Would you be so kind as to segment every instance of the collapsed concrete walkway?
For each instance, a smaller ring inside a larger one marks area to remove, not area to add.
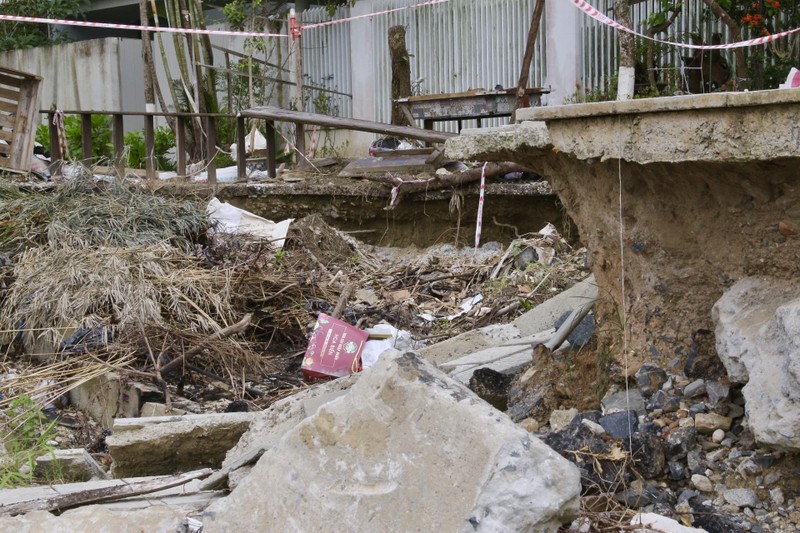
[[[525,109],[518,114],[518,124],[498,128],[466,131],[446,144],[448,158],[519,162],[533,169],[550,182],[592,253],[600,297],[597,313],[604,345],[620,347],[623,329],[620,318],[626,310],[631,354],[629,369],[633,373],[644,361],[690,365],[689,371],[700,372],[719,365],[714,349],[711,309],[726,287],[745,276],[768,275],[788,280],[800,275],[800,248],[797,241],[800,217],[800,90],[779,90],[754,93],[729,93]],[[624,273],[624,297],[620,282]]]

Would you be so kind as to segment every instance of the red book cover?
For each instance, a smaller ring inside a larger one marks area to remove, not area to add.
[[[367,333],[340,320],[321,313],[318,318],[308,344],[301,368],[306,379],[316,379],[330,377],[343,377],[360,370],[360,356],[368,337]]]

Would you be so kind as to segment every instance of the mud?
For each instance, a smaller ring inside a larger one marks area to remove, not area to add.
[[[228,186],[218,192],[219,197],[237,206],[272,220],[303,217],[318,213],[330,225],[350,234],[367,244],[398,247],[413,246],[423,248],[442,243],[454,243],[471,246],[474,242],[478,203],[478,186],[472,185],[459,189],[406,195],[395,209],[387,210],[392,188],[385,185],[366,181],[326,176],[307,176],[296,182],[275,181],[266,183]],[[577,231],[546,182],[495,182],[487,184],[481,243],[496,241],[507,244],[517,236],[537,231],[550,222],[570,241],[577,241]]]

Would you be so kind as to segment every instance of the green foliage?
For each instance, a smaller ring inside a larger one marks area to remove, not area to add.
[[[110,159],[113,155],[112,128],[112,118],[108,115],[91,115],[92,157],[97,159],[104,158]],[[70,154],[72,158],[79,159],[82,153],[81,124],[81,118],[77,115],[68,115],[63,122]],[[35,140],[41,143],[46,150],[50,151],[49,127],[45,125],[39,125],[36,130]]]
[[[2,21],[0,25],[0,51],[5,51],[56,44],[67,41],[66,36],[53,30],[51,26],[40,24],[30,24],[7,21]],[[82,0],[9,0],[0,4],[0,14],[11,15],[50,18],[76,18],[82,14]]]
[[[22,395],[14,400],[6,411],[2,413],[2,427],[0,431],[6,455],[0,457],[0,489],[11,488],[23,485],[28,485],[34,478],[36,457],[53,453],[54,449],[49,443],[55,435],[56,422],[49,422],[42,412],[39,405],[28,396]]]
[[[175,170],[175,164],[167,154],[175,145],[175,136],[171,129],[167,126],[161,126],[154,129],[154,151],[157,168],[161,170]],[[144,135],[144,131],[131,131],[124,135],[124,141],[127,151],[126,166],[133,168],[146,168],[146,153]]]

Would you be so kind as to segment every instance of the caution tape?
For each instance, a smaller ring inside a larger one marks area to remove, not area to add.
[[[382,11],[359,15],[351,17],[329,21],[309,24],[300,26],[302,30],[310,29],[344,23],[350,21],[388,14],[405,10],[415,9],[421,7],[449,2],[449,0],[429,0],[421,3],[395,8],[389,9]]]
[[[229,30],[214,30],[190,28],[182,28],[147,26],[74,20],[56,19],[11,15],[0,14],[0,21],[8,21],[28,23],[48,24],[70,26],[138,31],[192,34],[215,35],[241,36],[246,37],[289,37],[285,34],[277,34],[258,32],[239,31]]]
[[[761,45],[798,32],[800,28],[797,28],[752,39],[731,43],[715,45],[701,45],[660,40],[635,31],[619,23],[600,12],[590,4],[584,0],[568,0],[580,10],[590,17],[602,23],[614,28],[657,43],[678,47],[701,50],[712,50],[740,48]]]

